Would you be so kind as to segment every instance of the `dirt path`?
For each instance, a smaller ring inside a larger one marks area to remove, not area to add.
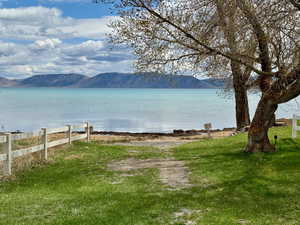
[[[184,161],[179,161],[171,158],[165,159],[154,159],[140,160],[132,158],[116,162],[111,162],[108,166],[109,170],[126,172],[139,169],[151,168],[155,168],[159,169],[159,178],[162,183],[174,189],[180,189],[192,186],[190,185],[188,178],[188,171],[185,165]]]
[[[136,146],[149,146],[154,147],[159,149],[154,151],[163,151],[165,155],[171,156],[170,158],[158,159],[153,159],[141,160],[133,158],[126,159],[121,161],[111,162],[108,166],[108,170],[118,171],[122,171],[126,176],[126,172],[141,169],[151,168],[155,168],[159,170],[159,180],[169,188],[173,190],[181,189],[186,188],[192,186],[189,182],[188,175],[188,169],[185,165],[184,161],[175,160],[172,156],[173,154],[170,149],[179,145],[191,142],[196,140],[188,140],[170,139],[165,138],[161,139],[154,139],[139,141],[131,141],[127,143],[121,142],[114,143],[111,145]]]
[[[134,137],[119,137],[113,136],[113,143],[110,143],[110,145],[137,146],[149,146],[154,147],[159,149],[154,151],[163,151],[170,158],[158,159],[152,159],[142,160],[131,158],[125,160],[119,161],[115,161],[108,164],[107,167],[109,170],[125,172],[124,173],[126,176],[126,172],[141,169],[151,168],[155,168],[159,170],[159,178],[162,183],[173,189],[181,189],[193,186],[189,183],[188,174],[188,169],[186,166],[184,161],[175,160],[172,156],[173,154],[171,148],[184,144],[202,139],[207,137],[207,135],[203,135],[196,135],[184,137],[185,136],[173,137],[139,137],[138,139]],[[213,138],[218,138],[232,135],[234,131],[223,132],[225,131],[213,134]],[[110,137],[102,137],[102,141],[104,140],[108,141]],[[101,137],[93,137],[98,141]],[[134,150],[135,153],[138,150]]]

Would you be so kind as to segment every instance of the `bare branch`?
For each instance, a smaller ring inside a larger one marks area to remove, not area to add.
[[[299,11],[300,9],[300,1],[298,0],[289,0],[293,6],[297,8]]]

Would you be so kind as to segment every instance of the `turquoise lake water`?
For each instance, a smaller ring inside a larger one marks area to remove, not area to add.
[[[233,99],[226,99],[220,95],[220,91],[215,89],[69,89],[47,88],[0,88],[0,131],[14,131],[16,130],[27,131],[37,130],[43,127],[59,127],[68,124],[75,124],[88,121],[93,125],[96,130],[113,131],[150,132],[168,132],[174,129],[202,129],[204,123],[211,122],[214,128],[235,127],[234,108],[234,103]],[[281,105],[277,113],[277,117],[290,117],[299,110],[296,100],[289,103]],[[250,107],[252,116],[259,97],[260,96],[254,95],[250,95]]]

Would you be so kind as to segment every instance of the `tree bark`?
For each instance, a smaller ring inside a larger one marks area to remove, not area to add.
[[[269,128],[273,125],[272,122],[273,122],[274,114],[278,107],[278,105],[272,101],[272,99],[270,95],[264,94],[264,95],[259,102],[253,119],[248,133],[248,143],[245,152],[274,152],[275,150],[275,146],[271,144],[269,139],[268,136],[268,132]]]
[[[246,128],[245,127],[250,125],[249,107],[248,100],[247,89],[245,86],[245,84],[240,84],[237,81],[235,85],[234,83],[235,100],[236,120],[237,131],[242,131]]]
[[[237,131],[242,131],[246,128],[245,127],[250,125],[249,107],[248,100],[247,89],[246,84],[246,80],[248,80],[248,76],[245,80],[243,72],[242,74],[241,67],[238,63],[231,61],[231,67],[233,79],[233,84],[235,95],[235,101],[236,121]]]

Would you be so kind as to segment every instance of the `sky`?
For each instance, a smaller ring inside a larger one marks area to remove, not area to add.
[[[109,5],[97,4],[92,3],[92,0],[0,0],[0,77],[15,78],[22,78],[38,74],[67,73],[77,73],[92,76],[105,72],[132,72],[134,57],[130,50],[119,46],[113,46],[108,42],[106,34],[110,32],[110,28],[106,25],[116,18],[113,10],[111,10]]]

